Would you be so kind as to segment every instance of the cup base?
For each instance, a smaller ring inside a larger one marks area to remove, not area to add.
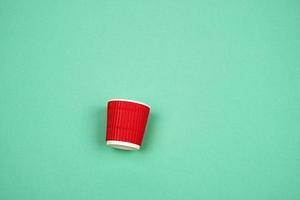
[[[140,145],[139,145],[132,143],[121,141],[112,140],[108,140],[107,142],[106,140],[106,144],[111,147],[113,148],[125,150],[130,151],[134,150],[138,150],[140,149]]]

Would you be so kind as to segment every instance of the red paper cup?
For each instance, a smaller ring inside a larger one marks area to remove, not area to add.
[[[146,104],[137,101],[122,99],[112,99],[108,101],[107,118],[106,143],[110,147],[126,150],[139,150],[141,146],[147,122],[148,117],[150,110],[150,106]]]

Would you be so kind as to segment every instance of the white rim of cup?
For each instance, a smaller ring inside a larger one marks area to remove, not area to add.
[[[106,144],[109,146],[113,148],[125,150],[130,151],[134,150],[138,150],[140,149],[140,145],[135,144],[133,143],[121,141],[113,140],[108,140],[107,139]]]
[[[119,101],[130,102],[135,103],[146,106],[146,108],[147,106],[150,110],[151,106],[145,103],[139,101],[127,99],[111,99],[109,100],[108,101],[108,102],[115,101]]]

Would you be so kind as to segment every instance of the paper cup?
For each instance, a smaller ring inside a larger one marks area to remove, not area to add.
[[[112,99],[108,101],[107,116],[106,142],[107,145],[116,148],[126,150],[139,150],[142,144],[144,133],[146,126],[148,117],[150,110],[150,106],[144,103],[136,101],[124,99]]]

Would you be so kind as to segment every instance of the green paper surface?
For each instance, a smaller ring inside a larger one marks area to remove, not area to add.
[[[18,1],[0,0],[0,199],[12,200],[119,199],[141,200],[166,199],[200,199],[213,200],[228,199],[235,200],[300,199],[300,16],[300,1],[287,0],[222,1],[96,1]],[[150,104],[152,108],[142,149],[136,152],[128,152],[112,149],[105,145],[106,103],[109,98],[126,98],[140,101]]]

